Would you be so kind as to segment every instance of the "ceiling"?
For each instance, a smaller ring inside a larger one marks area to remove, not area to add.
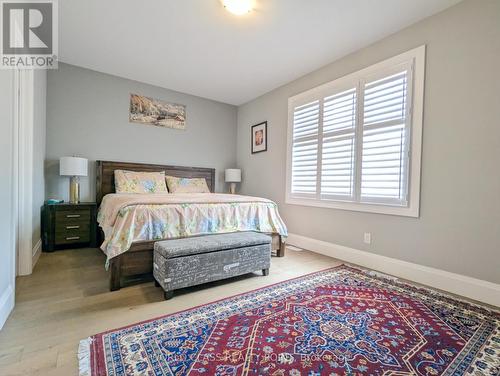
[[[461,0],[256,0],[256,9],[245,16],[235,16],[224,10],[219,0],[65,0],[59,2],[59,53],[61,61],[91,69],[235,105],[239,105],[376,41],[409,25],[459,2]]]

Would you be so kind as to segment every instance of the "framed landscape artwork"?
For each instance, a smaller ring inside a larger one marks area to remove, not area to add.
[[[130,98],[129,121],[135,123],[146,124],[169,128],[180,129],[185,129],[186,117],[186,106],[178,104],[169,103],[164,101],[143,96],[131,93]]]
[[[267,150],[267,121],[260,123],[255,125],[251,127],[251,150],[252,154],[263,152]]]

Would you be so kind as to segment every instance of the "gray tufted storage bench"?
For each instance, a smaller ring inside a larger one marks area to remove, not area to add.
[[[157,285],[161,286],[165,292],[165,299],[172,298],[174,290],[210,282],[261,270],[264,275],[268,275],[271,255],[271,236],[254,232],[237,232],[233,233],[210,235],[159,241],[154,244],[153,274]]]

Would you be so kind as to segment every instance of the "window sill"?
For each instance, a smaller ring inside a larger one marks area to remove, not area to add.
[[[323,200],[290,197],[288,194],[285,201],[285,203],[293,205],[308,206],[333,209],[371,213],[401,216],[419,218],[419,208],[411,205],[406,207],[385,205],[376,204],[360,203]]]

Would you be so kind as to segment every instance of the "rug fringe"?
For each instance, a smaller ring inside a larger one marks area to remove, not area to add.
[[[80,341],[78,349],[79,369],[79,376],[91,376],[90,357],[90,345],[93,340],[91,336],[87,338]]]

